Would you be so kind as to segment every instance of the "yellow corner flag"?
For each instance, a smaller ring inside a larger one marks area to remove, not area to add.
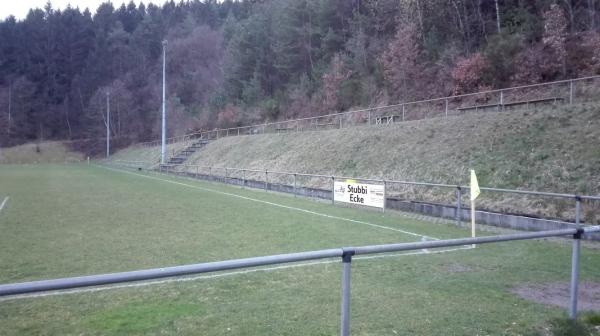
[[[471,170],[471,174],[470,191],[470,200],[473,201],[479,196],[480,192],[476,175],[474,170]]]
[[[476,237],[475,220],[475,199],[479,196],[480,192],[480,187],[479,189],[477,178],[474,170],[471,170],[470,196],[471,206],[471,229],[472,237]],[[474,249],[476,246],[474,243],[472,246]]]

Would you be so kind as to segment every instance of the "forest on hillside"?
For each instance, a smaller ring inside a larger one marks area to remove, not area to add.
[[[0,144],[4,146],[43,139],[80,139],[105,137],[107,91],[110,95],[112,136],[140,141],[158,138],[160,132],[162,41],[167,40],[167,87],[168,137],[195,130],[240,125],[254,122],[320,115],[360,106],[373,106],[523,84],[600,74],[600,0],[205,0],[166,2],[163,6],[133,2],[116,6],[107,1],[95,9],[69,8],[54,10],[50,2],[42,9],[32,9],[22,21],[9,16],[0,21]]]

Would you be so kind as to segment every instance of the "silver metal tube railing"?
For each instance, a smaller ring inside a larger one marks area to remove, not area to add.
[[[220,167],[179,164],[165,164],[158,167],[160,172],[189,175],[195,178],[202,178],[199,169],[209,170],[202,175],[208,176],[210,181],[217,177],[219,182],[240,185],[243,189],[247,186],[269,190],[269,186],[276,184],[284,187],[280,191],[292,193],[295,197],[302,191],[306,196],[332,200],[332,204],[335,204],[333,187],[336,180],[349,179],[381,183],[385,186],[400,184],[412,186],[437,187],[455,190],[455,212],[454,219],[459,226],[463,219],[463,213],[462,198],[465,190],[469,190],[470,186],[465,186],[449,184],[407,181],[391,180],[376,178],[346,177],[331,175],[287,172],[229,167]],[[583,200],[594,201],[600,201],[600,196],[570,194],[566,193],[556,193],[536,191],[505,189],[501,188],[479,187],[483,191],[505,193],[568,199],[574,200],[576,205]],[[298,177],[306,177],[329,180],[330,185],[329,190],[312,188],[298,185],[297,181]],[[277,182],[272,177],[270,184],[269,175],[286,175],[290,178],[285,183]],[[247,173],[263,175],[264,181],[249,179]],[[193,170],[195,167],[195,172],[176,171],[175,167],[182,167]],[[387,187],[385,187],[384,198],[383,213],[386,209],[387,193]],[[575,212],[575,217],[580,219],[580,203]],[[230,172],[241,172],[241,176],[231,176]],[[225,171],[224,176],[214,173],[219,170]]]
[[[236,269],[270,265],[337,257],[342,255],[342,249],[329,249],[324,250],[257,257],[205,263],[149,269],[116,273],[37,281],[0,285],[0,296],[21,294],[95,286],[114,284],[118,283],[139,281],[214,272]]]
[[[532,88],[547,87],[551,88],[560,85],[568,84],[569,96],[567,100],[569,104],[573,104],[574,92],[574,87],[576,83],[600,79],[600,76],[589,76],[580,78],[570,79],[504,88],[477,92],[443,97],[406,102],[378,107],[373,107],[342,112],[331,113],[317,116],[269,122],[251,125],[218,129],[196,132],[181,136],[168,138],[168,142],[176,142],[194,138],[198,139],[210,138],[212,134],[217,140],[224,131],[226,137],[231,135],[240,136],[240,130],[251,130],[255,129],[260,131],[246,133],[249,134],[264,134],[269,126],[287,125],[292,124],[295,131],[300,131],[299,123],[308,121],[318,123],[319,120],[329,119],[339,117],[339,127],[342,128],[341,118],[363,113],[368,112],[367,125],[371,125],[371,113],[379,111],[385,114],[387,110],[401,108],[402,110],[402,121],[405,121],[405,107],[431,103],[444,103],[443,115],[448,116],[449,107],[448,106],[449,101],[458,100],[462,98],[494,94],[499,94],[499,104],[503,106],[504,102],[504,94],[512,91]],[[140,143],[140,145],[150,146],[159,144],[159,140]],[[288,125],[285,130],[291,130]],[[311,126],[307,129],[313,129]]]
[[[5,296],[32,293],[45,291],[71,289],[76,288],[155,279],[170,277],[254,267],[303,261],[341,257],[343,265],[342,274],[342,280],[340,334],[346,336],[350,334],[351,264],[354,255],[374,254],[446,247],[492,243],[573,235],[574,240],[571,279],[571,295],[569,309],[569,315],[573,320],[577,316],[577,296],[579,268],[579,242],[584,234],[600,231],[600,225],[595,227],[555,230],[541,232],[512,234],[493,236],[407,243],[338,248],[240,259],[152,269],[106,274],[18,283],[0,285],[0,296]]]
[[[273,174],[277,174],[293,176],[298,176],[321,178],[335,178],[336,180],[345,179],[351,179],[361,181],[367,181],[394,184],[399,184],[419,186],[449,188],[456,189],[469,190],[470,186],[465,185],[423,182],[396,180],[381,178],[349,177],[343,176],[319,174],[303,173],[254,169],[227,167],[202,166],[182,164],[163,164],[162,167],[192,167],[220,169],[231,171],[240,171]],[[503,193],[509,193],[538,196],[575,199],[579,198],[587,200],[600,200],[600,196],[571,194],[565,193],[557,193],[537,191],[499,188],[485,187],[480,187],[480,190],[485,191]]]

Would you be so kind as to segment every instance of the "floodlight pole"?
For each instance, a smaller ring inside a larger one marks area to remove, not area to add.
[[[108,91],[107,90],[106,95],[107,112],[106,129],[106,157],[108,158],[110,154],[110,92]]]
[[[8,101],[8,114],[7,133],[7,138],[10,138],[11,118],[11,114],[12,94],[12,82],[9,82]]]
[[[165,164],[166,146],[166,54],[167,40],[163,40],[162,44],[163,48],[163,83],[162,94],[162,136],[161,157],[161,164]]]

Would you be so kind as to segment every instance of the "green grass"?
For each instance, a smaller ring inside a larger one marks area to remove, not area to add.
[[[149,147],[137,145],[133,145],[133,146],[120,150],[115,153],[113,153],[108,161],[122,160],[127,161],[139,161],[144,168],[151,168],[160,162],[161,155],[160,146]],[[191,143],[181,142],[166,144],[166,155],[168,159],[181,150],[187,147]]]
[[[93,166],[0,166],[0,197],[11,196],[0,216],[0,282],[4,283],[174,265],[344,246],[412,241],[419,239],[402,233],[318,216],[204,190]],[[0,303],[0,334],[103,335],[156,335],[160,334],[215,335],[336,335],[338,331],[341,264],[324,264],[130,288],[4,301]],[[546,325],[549,320],[563,316],[563,310],[522,300],[510,292],[512,288],[522,283],[569,281],[571,246],[555,242],[529,241],[480,246],[476,250],[353,261],[351,328],[353,335],[518,335]],[[463,237],[470,233],[465,229],[416,221],[394,212],[385,213],[335,206],[322,202],[210,183],[153,175],[147,175],[206,189],[229,193],[442,238]],[[581,277],[586,280],[600,280],[600,252],[583,248]]]
[[[600,194],[600,104],[582,104],[572,106],[548,107],[533,111],[512,111],[501,113],[485,112],[395,124],[391,126],[353,127],[340,130],[228,137],[214,141],[185,162],[205,166],[247,168],[346,176],[458,184],[468,184],[469,169],[476,169],[481,186],[579,194]],[[519,195],[483,193],[478,204],[491,210],[574,220],[574,201],[565,207],[560,200],[541,199]],[[454,190],[447,190],[395,186],[387,195],[411,199],[445,203],[454,201]],[[588,223],[600,223],[600,203],[584,204],[583,219]],[[140,151],[131,150],[122,154],[134,160],[145,155]],[[306,183],[328,189],[329,180],[313,180]],[[153,152],[159,154],[159,146]]]

